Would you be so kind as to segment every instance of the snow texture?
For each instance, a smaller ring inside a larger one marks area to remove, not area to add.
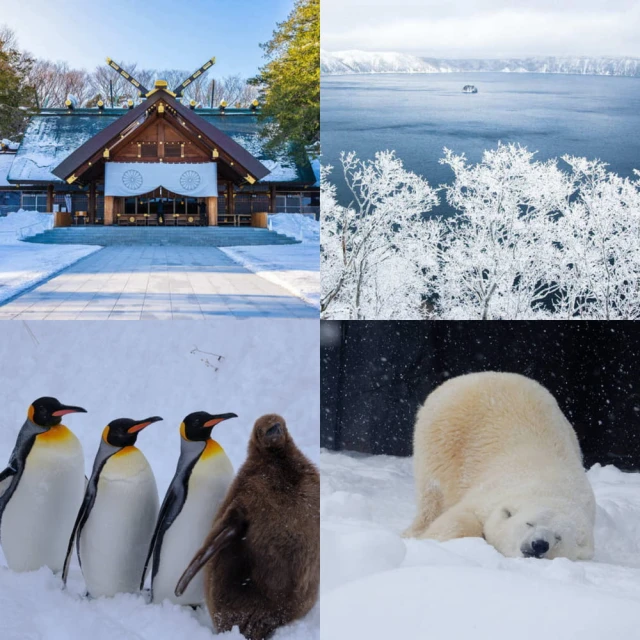
[[[0,245],[11,244],[19,244],[23,238],[29,237],[53,228],[53,215],[48,213],[42,213],[35,211],[26,211],[21,209],[17,211],[8,213],[6,217],[0,218]]]
[[[9,178],[14,181],[27,183],[35,181],[62,183],[62,180],[51,173],[64,159],[88,140],[117,119],[111,115],[95,116],[91,115],[81,116],[64,113],[54,115],[45,113],[31,118],[21,144],[9,173]]]
[[[599,640],[605,637],[636,638],[640,624],[640,474],[625,474],[613,467],[596,465],[587,473],[597,499],[596,554],[592,562],[572,562],[564,558],[551,560],[506,558],[480,538],[458,539],[444,543],[400,538],[401,531],[411,523],[414,513],[412,459],[383,456],[364,457],[323,451],[321,455],[322,580],[320,608],[323,637],[333,640],[360,638],[375,640],[422,638],[441,640],[473,637],[479,640],[539,640],[543,638],[563,638],[567,640]]]
[[[0,153],[0,187],[6,187],[13,186],[8,183],[7,178],[10,169],[12,164],[15,157],[15,153]]]
[[[320,224],[313,217],[300,214],[277,214],[269,216],[269,225],[272,230],[297,239],[301,243],[293,245],[280,245],[221,247],[220,249],[232,259],[261,277],[281,286],[312,306],[319,309],[320,289],[320,263],[319,244]]]
[[[382,73],[431,73],[476,72],[537,73],[622,76],[640,77],[640,58],[601,57],[597,58],[581,57],[534,57],[523,59],[448,59],[426,58],[397,52],[376,52],[353,50],[330,52],[321,49],[321,73],[327,75],[367,74]]]
[[[0,218],[0,303],[41,282],[60,270],[73,264],[83,257],[101,249],[102,247],[78,245],[45,245],[24,243],[20,239],[35,235],[53,226],[53,215],[31,211],[20,210]]]
[[[298,181],[298,172],[294,161],[285,155],[280,155],[274,159],[265,158],[263,146],[257,134],[247,135],[237,135],[231,136],[233,140],[243,147],[263,164],[270,172],[268,175],[262,178],[260,182],[294,182]]]
[[[89,413],[69,416],[66,422],[84,446],[86,471],[89,475],[104,425],[114,418],[159,415],[165,419],[141,433],[136,444],[153,467],[161,499],[174,473],[179,453],[179,424],[191,411],[234,412],[240,417],[217,426],[212,435],[223,446],[236,470],[243,463],[253,422],[262,414],[276,412],[284,416],[297,444],[314,462],[318,463],[319,405],[318,322],[299,320],[226,320],[192,323],[129,323],[124,332],[120,323],[80,322],[52,322],[5,323],[0,341],[0,358],[11,363],[11,374],[3,382],[3,418],[0,428],[0,455],[7,461],[30,402],[41,395],[52,395],[64,402],[84,406]],[[208,613],[170,604],[148,605],[142,595],[120,594],[113,598],[83,599],[84,584],[76,558],[72,564],[67,591],[62,591],[60,578],[44,568],[32,573],[15,574],[8,569],[0,553],[0,635],[3,640],[115,640],[173,640],[183,638],[206,640],[213,638]],[[318,606],[304,619],[276,632],[274,640],[319,640]],[[235,630],[219,637],[239,640],[243,637]]]

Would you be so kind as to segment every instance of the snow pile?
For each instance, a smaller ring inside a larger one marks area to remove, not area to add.
[[[300,242],[306,242],[319,243],[320,231],[320,222],[316,220],[312,214],[295,214],[281,213],[268,216],[268,223],[271,230],[288,236],[293,238]]]
[[[276,245],[221,247],[220,249],[233,260],[257,275],[282,287],[312,306],[319,309],[320,287],[320,275],[319,222],[311,217],[298,214],[278,214],[269,216],[269,225],[272,230],[298,239],[303,238],[301,243],[293,245]]]
[[[26,211],[21,209],[17,211],[9,213],[6,217],[0,217],[0,245],[13,244],[19,243],[23,238],[30,237],[49,229],[53,228],[53,214],[43,213],[35,211]]]
[[[46,245],[17,242],[10,246],[0,244],[0,305],[11,298],[40,283],[86,256],[103,248],[98,246],[70,245]]]
[[[86,256],[102,248],[97,246],[71,245],[45,245],[24,243],[21,239],[35,235],[53,227],[53,215],[34,211],[20,210],[10,213],[5,217],[0,217],[0,304],[29,288],[43,281]]]
[[[597,498],[596,556],[593,562],[572,562],[568,560],[506,559],[482,539],[468,538],[443,543],[402,539],[399,534],[411,523],[414,513],[412,460],[387,456],[369,457],[323,452],[321,456],[322,574],[321,620],[323,636],[336,640],[360,637],[370,640],[388,640],[392,638],[426,638],[438,640],[457,638],[538,640],[545,638],[596,640],[605,637],[636,637],[640,623],[640,474],[625,474],[612,467],[594,466],[588,474]]]
[[[318,332],[316,321],[248,319],[190,323],[127,323],[125,331],[119,322],[56,322],[5,323],[0,340],[0,359],[11,364],[11,373],[3,383],[3,419],[0,425],[0,468],[4,468],[30,403],[41,395],[54,395],[64,402],[86,407],[88,414],[68,416],[66,423],[83,443],[87,474],[91,468],[104,425],[114,418],[159,415],[165,419],[140,433],[137,444],[153,467],[161,500],[174,473],[179,453],[179,424],[189,411],[234,412],[240,417],[217,426],[213,435],[224,448],[236,469],[244,462],[248,438],[255,419],[266,412],[282,413],[297,444],[314,462],[318,462],[319,404]],[[0,637],[4,640],[86,640],[172,640],[183,637],[204,640],[212,638],[208,613],[168,604],[150,605],[140,595],[122,594],[114,598],[83,599],[84,584],[76,558],[72,563],[67,591],[61,591],[61,580],[46,569],[24,574],[10,572],[0,552]],[[305,619],[276,632],[275,640],[319,640],[319,614],[317,606]],[[220,637],[235,640],[243,638],[236,630]]]

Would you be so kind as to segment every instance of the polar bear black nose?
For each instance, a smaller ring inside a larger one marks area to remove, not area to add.
[[[545,540],[542,539],[532,540],[531,545],[534,555],[539,558],[545,554],[549,549],[549,543]]]

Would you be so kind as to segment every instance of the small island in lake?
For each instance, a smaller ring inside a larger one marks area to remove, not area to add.
[[[478,93],[478,88],[473,85],[465,85],[463,88],[463,92],[466,93]]]

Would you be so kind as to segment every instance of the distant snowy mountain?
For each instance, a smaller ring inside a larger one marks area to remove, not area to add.
[[[330,75],[388,73],[436,73],[459,72],[501,72],[524,73],[548,73],[623,76],[640,77],[640,58],[626,58],[552,57],[535,57],[520,59],[513,58],[503,59],[449,59],[423,58],[407,54],[388,52],[370,52],[355,50],[332,52],[321,50],[321,70],[323,74]]]
[[[321,69],[323,73],[343,74],[348,73],[433,73],[440,70],[420,58],[407,54],[388,52],[379,53],[352,50],[333,53],[321,51]]]

